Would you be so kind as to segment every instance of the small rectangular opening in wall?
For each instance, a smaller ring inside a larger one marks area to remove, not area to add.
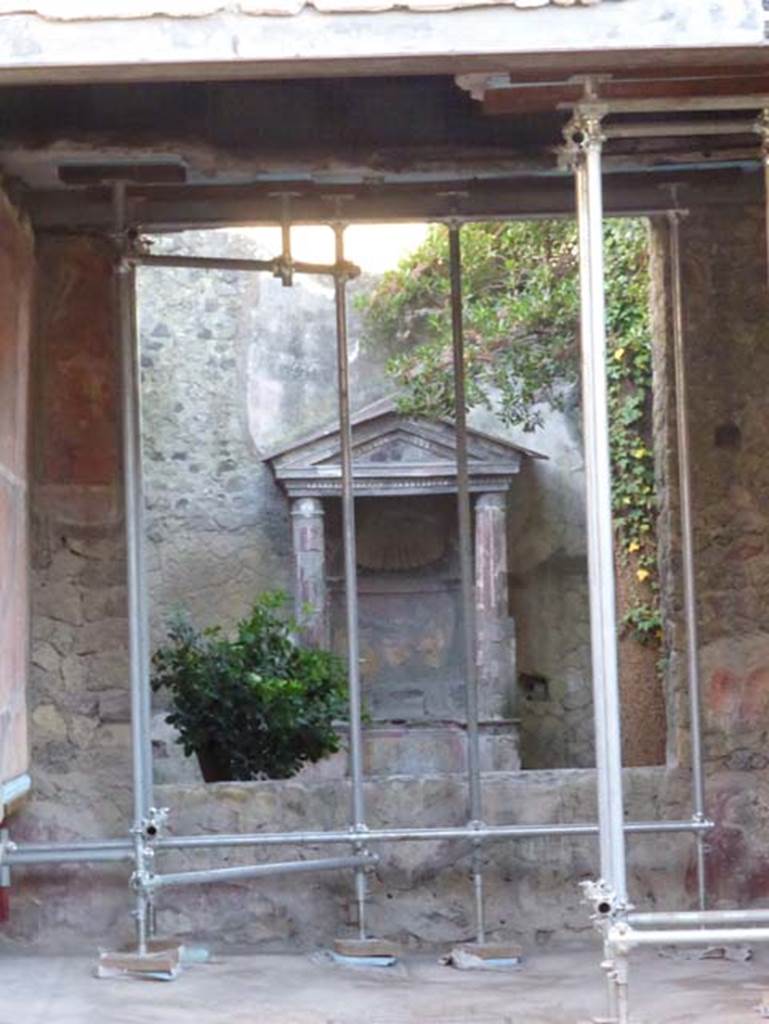
[[[534,702],[544,702],[549,701],[550,697],[549,686],[548,680],[543,676],[524,673],[519,673],[518,680],[519,691],[522,699]]]

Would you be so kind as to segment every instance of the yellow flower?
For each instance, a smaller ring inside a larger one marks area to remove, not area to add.
[[[642,446],[634,450],[632,454],[636,459],[640,459],[646,456],[648,452],[646,448]]]
[[[637,570],[636,575],[639,582],[643,582],[647,580],[651,575],[649,570],[641,568],[642,569]]]
[[[619,347],[614,351],[613,358],[618,361],[620,361],[623,359],[625,352],[625,347]]]
[[[633,541],[629,544],[627,549],[629,553],[633,553],[640,550],[641,545],[637,541]]]

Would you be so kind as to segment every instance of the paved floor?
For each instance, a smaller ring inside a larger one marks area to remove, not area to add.
[[[561,1024],[582,1022],[603,1011],[603,987],[594,949],[532,955],[520,970],[504,972],[465,972],[437,965],[435,959],[410,958],[395,969],[342,968],[316,956],[229,956],[189,968],[173,983],[121,979],[96,981],[91,975],[93,962],[82,958],[23,957],[0,954],[0,1024],[240,1024]],[[632,958],[631,1001],[634,1022],[646,1024],[758,1024],[757,1005],[764,987],[769,987],[769,952],[748,963],[678,961],[644,951]]]

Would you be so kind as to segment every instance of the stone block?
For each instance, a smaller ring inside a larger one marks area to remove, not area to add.
[[[127,615],[127,592],[125,586],[118,585],[86,591],[83,596],[83,611],[86,622],[99,621],[109,619],[124,619]]]
[[[32,714],[32,721],[35,728],[35,742],[44,743],[52,741],[63,741],[67,736],[67,722],[55,705],[50,703],[37,705]]]
[[[35,614],[71,625],[78,625],[83,622],[82,591],[75,583],[69,580],[58,580],[49,582],[36,588],[34,598]]]
[[[33,646],[32,653],[32,663],[39,668],[48,673],[58,675],[61,667],[61,657],[54,647],[48,641],[41,641]]]
[[[125,723],[130,721],[131,707],[130,691],[127,687],[106,689],[98,694],[98,717],[104,723]]]

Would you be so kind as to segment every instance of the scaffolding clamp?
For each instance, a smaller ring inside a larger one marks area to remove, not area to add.
[[[281,281],[283,287],[293,287],[294,265],[291,242],[291,199],[302,197],[300,192],[280,191],[268,194],[280,200],[281,212],[280,222],[282,243],[280,256],[274,260],[274,276]]]
[[[754,131],[761,137],[761,148],[763,161],[765,166],[769,165],[769,107],[764,107],[754,125]]]
[[[17,849],[16,844],[10,839],[8,829],[4,828],[0,830],[0,888],[6,888],[10,886],[10,869],[8,865],[4,865],[5,854],[13,852]]]
[[[618,901],[614,888],[602,878],[597,880],[587,880],[580,883],[583,895],[582,901],[593,908],[591,919],[599,930],[604,931],[608,926],[613,925],[624,918],[627,912],[633,908],[628,903]]]
[[[151,807],[148,812],[147,816],[142,823],[142,828],[143,836],[145,840],[153,841],[160,837],[165,830],[168,820],[170,812],[169,807]]]

